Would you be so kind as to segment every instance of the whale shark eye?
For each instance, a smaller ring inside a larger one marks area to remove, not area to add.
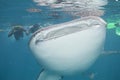
[[[40,33],[37,37],[35,41],[35,44],[39,44],[37,43],[44,41],[45,36],[43,32],[40,32]]]
[[[41,38],[39,40],[38,38],[35,42],[35,44],[39,44],[38,43],[43,41],[45,39]]]
[[[90,27],[100,25],[102,25],[102,23],[96,20],[90,20],[89,28]]]

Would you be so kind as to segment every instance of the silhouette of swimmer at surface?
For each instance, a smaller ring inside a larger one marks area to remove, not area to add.
[[[14,37],[16,40],[20,40],[19,39],[24,37],[24,31],[26,34],[26,31],[23,27],[18,25],[19,26],[14,26],[8,34],[8,37],[12,37],[10,36],[14,35]]]

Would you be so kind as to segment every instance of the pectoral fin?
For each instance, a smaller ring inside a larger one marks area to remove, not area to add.
[[[40,74],[38,79],[36,80],[63,80],[61,79],[64,78],[59,75],[46,70],[42,70]]]

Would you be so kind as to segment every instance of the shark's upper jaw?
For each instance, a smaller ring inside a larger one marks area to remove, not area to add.
[[[92,16],[88,16],[90,17],[85,17],[83,18],[71,21],[72,23],[69,22],[70,24],[65,23],[64,25],[64,23],[60,25],[59,24],[51,27],[52,26],[46,27],[48,28],[41,29],[35,33],[32,37],[30,41],[32,40],[32,38],[36,39],[34,43],[37,44],[40,42],[53,39],[67,35],[77,32],[92,28],[97,27],[99,27],[99,25],[103,25],[104,26],[106,24],[101,18]],[[75,24],[72,22],[76,22],[76,23]],[[77,22],[75,21],[79,21]]]

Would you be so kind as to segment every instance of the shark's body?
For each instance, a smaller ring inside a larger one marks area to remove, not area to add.
[[[31,39],[29,45],[35,56],[42,65],[43,66],[45,70],[43,71],[38,79],[39,80],[60,80],[62,75],[70,75],[78,72],[82,72],[89,68],[94,62],[99,55],[103,48],[103,46],[105,38],[106,28],[105,30],[106,23],[101,18],[97,17],[89,16],[91,17],[86,17],[68,22],[52,26],[48,27],[49,28],[42,29],[36,32]]]

